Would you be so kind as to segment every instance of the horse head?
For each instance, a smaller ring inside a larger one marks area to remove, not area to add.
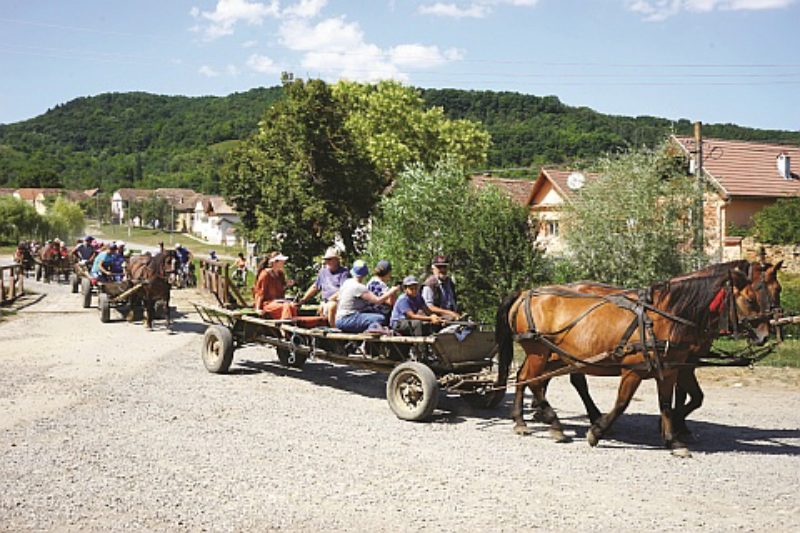
[[[761,297],[766,295],[768,291],[760,291],[758,284],[753,281],[753,271],[749,274],[737,267],[730,271],[729,286],[732,297],[727,299],[725,311],[721,314],[721,318],[728,320],[734,329],[734,333],[738,333],[738,328],[742,328],[750,340],[759,346],[765,344],[770,334],[769,322],[772,317],[770,310],[772,300]]]

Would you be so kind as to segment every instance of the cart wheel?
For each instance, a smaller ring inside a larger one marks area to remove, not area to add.
[[[432,414],[438,403],[439,389],[438,382],[432,370],[426,365],[416,362],[406,362],[397,366],[391,373],[387,382],[387,399],[392,410],[399,419],[411,421],[420,421],[426,419]]]
[[[294,362],[290,362],[291,356],[290,350],[282,348],[276,348],[277,355],[281,364],[290,367],[299,369],[303,368],[307,359],[307,355],[295,352]]]
[[[231,364],[233,359],[234,345],[232,334],[228,328],[218,325],[211,325],[206,331],[204,336],[202,348],[202,357],[204,365],[209,372],[221,374],[227,373]]]
[[[74,294],[79,293],[80,281],[76,274],[71,274],[70,276],[71,292]]]
[[[88,278],[81,278],[81,290],[83,297],[83,308],[90,308],[91,304],[92,291],[91,282]]]
[[[162,300],[159,300],[154,303],[154,308],[155,318],[160,320],[166,318],[167,313],[167,309],[166,302]]]
[[[475,409],[495,409],[504,399],[506,390],[494,390],[488,393],[465,393],[460,396],[466,401],[466,403]]]
[[[42,277],[42,265],[37,264],[35,268],[35,277],[36,281],[40,281]]]
[[[98,296],[98,307],[100,311],[100,319],[102,323],[106,323],[110,322],[110,303],[108,294],[104,293],[100,293]]]

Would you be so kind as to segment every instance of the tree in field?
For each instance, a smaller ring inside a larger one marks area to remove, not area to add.
[[[50,230],[50,237],[58,237],[68,243],[83,233],[85,225],[85,219],[84,214],[78,204],[59,197],[49,209],[45,217]]]
[[[490,321],[500,301],[513,290],[531,286],[541,280],[544,271],[541,258],[534,247],[526,209],[515,204],[495,188],[477,190],[470,186],[463,169],[457,161],[450,159],[438,163],[431,172],[419,164],[400,174],[392,194],[382,198],[371,232],[368,251],[372,265],[379,259],[390,259],[396,278],[411,274],[424,278],[429,272],[432,258],[441,252],[449,256],[462,308],[481,320]]]
[[[10,196],[0,197],[0,243],[9,244],[17,242],[22,239],[27,239],[37,237],[40,229],[43,224],[43,220],[33,207],[24,201]]]
[[[222,184],[224,194],[239,211],[248,237],[269,248],[279,248],[291,256],[294,265],[307,265],[338,238],[344,244],[346,255],[354,256],[363,251],[365,228],[377,202],[401,167],[419,161],[427,168],[449,153],[463,163],[475,163],[484,161],[489,137],[473,123],[447,121],[440,112],[425,112],[421,98],[411,89],[390,83],[373,86],[343,83],[333,87],[320,80],[293,80],[288,74],[284,79],[284,98],[268,109],[255,135],[232,150]]]
[[[623,286],[643,286],[690,269],[696,259],[690,247],[691,229],[688,213],[692,202],[692,182],[664,158],[669,156],[662,151],[639,151],[606,158],[599,162],[600,178],[582,188],[574,201],[565,208],[564,234],[569,251],[569,259],[578,277]]]

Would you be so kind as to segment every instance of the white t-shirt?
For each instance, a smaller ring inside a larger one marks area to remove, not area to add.
[[[368,288],[362,283],[355,278],[348,278],[342,285],[339,290],[339,300],[336,313],[336,320],[357,312],[362,312],[371,304],[360,297],[365,293],[368,292]]]

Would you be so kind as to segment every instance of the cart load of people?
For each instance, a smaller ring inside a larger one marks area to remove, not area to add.
[[[340,253],[335,247],[330,247],[323,256],[324,263],[310,287],[297,299],[286,298],[286,290],[295,286],[295,281],[286,277],[285,266],[289,257],[277,251],[270,253],[259,262],[253,292],[255,310],[262,317],[278,320],[290,320],[303,327],[330,327],[346,333],[371,333],[419,336],[437,332],[446,322],[460,320],[455,284],[449,274],[449,264],[446,256],[436,256],[431,263],[431,274],[421,284],[414,275],[404,276],[400,284],[391,286],[392,266],[388,260],[380,260],[373,269],[371,278],[369,265],[364,260],[356,260],[349,269],[342,264]],[[321,299],[317,316],[301,316],[300,308],[318,295]]]

